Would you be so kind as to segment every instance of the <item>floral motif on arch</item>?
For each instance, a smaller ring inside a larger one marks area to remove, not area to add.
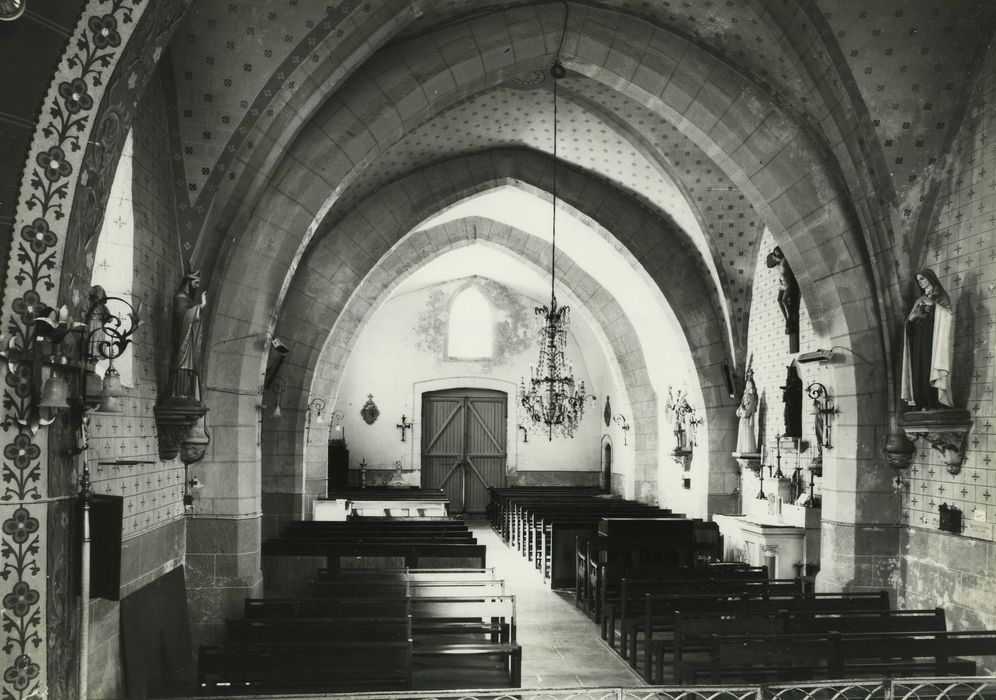
[[[32,371],[10,358],[32,349],[31,323],[46,307],[55,305],[67,228],[86,146],[95,127],[94,120],[105,86],[132,31],[124,26],[134,24],[144,9],[142,0],[90,0],[74,31],[46,97],[24,172],[4,295],[3,352],[7,360],[2,397],[3,458],[0,467],[0,502],[4,518],[0,527],[0,638],[1,700],[46,695],[44,557],[41,526],[47,506],[32,504],[45,496],[45,442],[31,429]]]

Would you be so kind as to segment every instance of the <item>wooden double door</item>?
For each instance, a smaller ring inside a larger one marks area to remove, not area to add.
[[[489,499],[488,486],[505,486],[507,454],[507,394],[499,391],[479,389],[452,389],[422,394],[422,458],[421,483],[424,488],[442,488],[450,499],[450,513],[484,513]]]

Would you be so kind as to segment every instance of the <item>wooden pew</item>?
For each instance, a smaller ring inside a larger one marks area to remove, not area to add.
[[[226,620],[225,635],[226,644],[231,645],[278,643],[322,643],[331,640],[355,639],[359,641],[407,641],[412,639],[412,621],[410,615],[390,617],[311,617],[264,618],[233,620]]]
[[[544,551],[541,546],[544,523],[557,521],[564,522],[591,522],[597,528],[604,518],[611,516],[615,518],[646,519],[671,518],[671,512],[650,505],[618,499],[575,503],[576,502],[556,504],[545,501],[533,504],[520,504],[518,525],[518,540],[515,544],[526,559],[536,562],[536,567],[540,569],[539,560],[540,553]]]
[[[458,683],[466,688],[468,680],[476,680],[472,685],[482,688],[488,677],[486,670],[473,660],[498,659],[504,672],[496,677],[501,686],[518,687],[521,683],[521,648],[516,642],[508,641],[493,642],[489,640],[493,628],[474,628],[464,622],[465,631],[458,631],[453,626],[442,631],[424,626],[414,638],[410,618],[403,620],[392,618],[273,618],[249,620],[228,620],[226,627],[226,649],[242,648],[248,645],[263,646],[296,645],[304,643],[323,645],[331,639],[378,639],[382,641],[413,641],[414,688],[439,689]],[[427,660],[446,658],[448,674],[426,674],[423,669]],[[504,633],[493,632],[508,640],[507,629]],[[460,664],[470,666],[461,672]]]
[[[705,681],[718,684],[727,682],[790,681],[892,676],[914,676],[975,675],[978,666],[969,657],[996,655],[996,630],[957,632],[900,632],[845,634],[840,633],[775,635],[712,635],[708,661],[675,663],[676,674],[683,684]]]
[[[602,582],[599,578],[602,570],[596,567],[596,563],[613,562],[626,566],[632,566],[654,561],[673,567],[692,566],[694,554],[693,536],[694,528],[692,521],[687,519],[676,519],[657,522],[658,527],[666,522],[668,529],[652,538],[644,539],[626,536],[613,537],[599,536],[583,541],[579,539],[575,544],[576,572],[575,586],[576,594],[583,598],[585,613],[597,621],[601,612],[597,603]]]
[[[668,638],[673,638],[675,611],[695,612],[710,611],[719,613],[782,610],[818,610],[830,612],[848,610],[890,610],[888,592],[881,592],[821,593],[794,596],[766,596],[743,592],[732,594],[656,595],[648,594],[644,597],[644,610],[641,619],[628,619],[622,628],[623,642],[628,653],[628,660],[635,669],[638,665],[637,643],[641,632],[643,637],[643,677],[650,677],[652,672],[652,651],[655,635],[666,634]]]
[[[508,687],[516,688],[521,687],[521,674],[522,652],[521,646],[515,642],[497,643],[438,643],[416,644],[413,649],[413,656],[416,664],[415,687],[420,690],[457,688]],[[502,672],[489,683],[488,667],[479,664],[482,659],[497,659]],[[425,667],[434,661],[443,672],[435,675]],[[468,668],[467,661],[476,662]]]
[[[569,494],[577,496],[591,496],[604,493],[600,487],[559,486],[555,487],[489,487],[490,498],[486,509],[492,528],[507,540],[504,523],[509,501],[514,498],[524,498],[530,496],[546,497]]]
[[[389,642],[359,642],[352,639],[342,642],[216,646],[202,646],[199,653],[198,666],[198,685],[201,695],[244,695],[343,692],[392,689],[407,690],[412,688],[412,644],[410,640]]]
[[[411,568],[437,568],[462,567],[481,568],[486,567],[486,546],[477,544],[402,543],[386,543],[364,544],[331,542],[325,543],[308,540],[289,540],[277,539],[263,542],[261,554],[265,557],[298,556],[325,558],[327,569],[336,570],[347,568],[396,568],[400,566]]]
[[[767,567],[728,562],[715,562],[703,565],[673,567],[667,564],[650,562],[634,566],[616,562],[595,562],[595,575],[596,589],[593,594],[597,598],[596,609],[601,612],[597,621],[601,624],[601,636],[614,646],[614,619],[625,619],[632,609],[642,609],[643,595],[656,591],[650,590],[659,582],[685,581],[694,579],[732,581],[748,581],[767,580]]]
[[[670,658],[675,665],[695,660],[695,655],[709,654],[712,647],[712,637],[751,634],[808,634],[836,632],[849,633],[873,631],[877,633],[896,632],[942,632],[947,629],[943,608],[930,610],[886,610],[816,611],[783,610],[758,612],[726,613],[703,612],[691,613],[676,610],[672,640],[663,639],[655,640],[652,647],[653,675],[647,678],[648,682],[664,683],[664,665]],[[675,683],[683,681],[676,669],[674,676]]]
[[[422,579],[417,581],[405,580],[359,580],[321,580],[311,581],[310,594],[317,597],[331,598],[338,597],[410,597],[415,598],[432,597],[499,596],[505,594],[505,582],[501,580],[440,580]]]
[[[700,579],[622,580],[620,597],[605,605],[601,619],[603,636],[614,649],[615,644],[616,610],[621,628],[625,627],[628,619],[632,619],[634,609],[640,611],[645,595],[678,596],[692,594],[722,594],[735,595],[743,593],[752,598],[763,598],[802,595],[804,591],[802,579],[789,579],[743,578],[736,576],[728,579],[720,577],[705,577]],[[621,654],[626,659],[628,649],[623,644]]]
[[[515,596],[497,596],[434,598],[399,598],[395,597],[377,598],[360,597],[348,598],[248,598],[245,602],[245,619],[330,618],[398,617],[411,615],[414,639],[426,634],[443,634],[449,630],[456,632],[487,630],[498,643],[516,641]]]
[[[344,581],[371,580],[387,580],[391,579],[413,581],[427,580],[436,581],[495,581],[495,568],[460,569],[456,568],[448,569],[343,569],[334,572],[324,568],[317,569],[316,580],[323,581],[340,580]]]

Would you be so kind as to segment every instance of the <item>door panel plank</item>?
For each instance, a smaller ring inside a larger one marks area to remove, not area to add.
[[[484,512],[488,501],[488,486],[505,486],[506,476],[507,393],[497,391],[474,389],[456,389],[423,394],[422,431],[423,436],[422,485],[429,488],[442,488],[450,500],[450,512]]]

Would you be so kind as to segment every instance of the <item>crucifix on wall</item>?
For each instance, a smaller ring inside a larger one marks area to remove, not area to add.
[[[800,294],[799,287],[794,274],[780,248],[776,246],[768,255],[766,259],[766,267],[779,269],[779,281],[778,304],[785,320],[785,332],[789,337],[789,352],[794,353],[799,351],[799,322]]]
[[[404,442],[406,441],[406,431],[412,428],[412,423],[406,420],[406,417],[403,413],[400,423],[395,426],[401,430],[401,441]]]

